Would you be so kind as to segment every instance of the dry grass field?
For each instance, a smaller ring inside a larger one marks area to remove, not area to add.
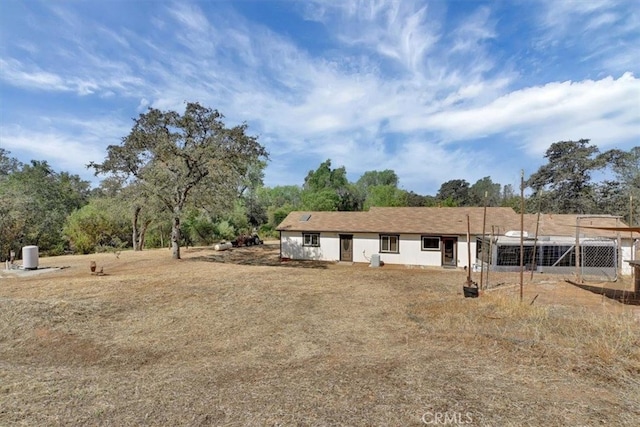
[[[0,276],[0,425],[54,425],[385,426],[438,425],[545,426],[640,425],[640,326],[636,307],[624,306],[551,278],[526,287],[525,304],[519,304],[517,288],[496,289],[475,300],[462,298],[463,271],[290,262],[279,263],[277,244],[218,253],[206,247],[183,250],[183,260],[171,260],[169,250],[41,258],[41,266],[67,267],[58,271],[24,277]],[[106,275],[90,275],[89,264],[94,259]]]

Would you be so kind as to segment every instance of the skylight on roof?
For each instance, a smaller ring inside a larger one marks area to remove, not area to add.
[[[300,220],[301,222],[305,222],[309,220],[311,216],[311,214],[303,214],[302,216],[301,214]]]

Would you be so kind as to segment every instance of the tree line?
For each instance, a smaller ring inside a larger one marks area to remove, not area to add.
[[[422,195],[400,188],[398,175],[392,170],[366,171],[354,182],[348,181],[346,167],[333,167],[330,158],[308,172],[302,184],[268,187],[262,182],[269,155],[256,137],[247,134],[247,124],[227,128],[219,111],[188,102],[184,113],[151,109],[136,119],[130,133],[117,145],[109,145],[104,161],[87,165],[104,179],[96,189],[76,175],[54,171],[46,161],[36,160],[24,165],[0,147],[0,261],[27,245],[37,245],[44,254],[83,253],[152,247],[171,247],[173,258],[180,258],[180,247],[186,245],[207,245],[216,241],[233,239],[237,234],[258,231],[265,237],[277,236],[276,227],[290,211],[362,211],[374,206],[505,206],[520,209],[520,189],[494,182],[489,175],[471,184],[462,178],[443,182],[435,195]],[[640,147],[602,152],[587,139],[576,141],[562,141],[552,144],[545,154],[546,163],[526,180],[525,210],[531,212],[620,215],[627,223],[640,224],[639,209],[630,200],[640,200]]]

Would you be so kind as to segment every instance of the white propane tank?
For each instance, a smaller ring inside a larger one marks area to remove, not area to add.
[[[228,243],[219,243],[214,245],[214,250],[218,251],[222,251],[227,250],[232,248],[232,243],[226,242]]]
[[[26,246],[22,248],[23,269],[28,270],[34,270],[38,268],[38,260],[39,256],[38,251],[38,246]]]

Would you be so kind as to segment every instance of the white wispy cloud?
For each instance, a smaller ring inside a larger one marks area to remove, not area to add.
[[[638,18],[622,13],[615,1],[579,2],[569,5],[546,2],[537,20],[538,45],[533,45],[531,56],[539,55],[542,48],[594,39],[594,49],[579,49],[581,63],[598,63],[598,73],[581,70],[574,79],[531,81],[514,58],[507,65],[493,43],[502,36],[497,5],[469,7],[470,12],[450,18],[444,2],[381,0],[313,1],[292,4],[307,19],[325,26],[329,38],[325,50],[311,51],[290,35],[244,17],[230,3],[216,4],[215,13],[208,3],[162,3],[148,9],[147,20],[139,27],[109,26],[73,10],[73,5],[55,4],[53,17],[42,17],[41,27],[65,26],[64,30],[35,45],[22,38],[18,47],[23,56],[0,49],[0,80],[7,86],[107,101],[106,105],[72,120],[74,110],[29,124],[2,123],[2,147],[36,153],[41,146],[53,147],[51,157],[78,174],[89,161],[101,161],[107,145],[117,143],[130,129],[132,117],[149,107],[183,110],[185,101],[197,101],[224,112],[230,125],[246,121],[271,152],[272,161],[267,172],[267,183],[301,183],[300,169],[309,170],[328,157],[355,175],[371,169],[395,169],[406,188],[430,192],[446,179],[458,178],[462,169],[471,179],[491,175],[495,180],[512,178],[509,170],[492,170],[492,163],[507,149],[538,160],[548,145],[562,139],[590,138],[601,147],[629,144],[640,139],[640,89],[632,54],[613,46],[611,34],[623,35],[619,43],[626,43],[639,33],[629,24]],[[570,32],[581,20],[595,35],[572,36]],[[567,25],[558,30],[556,20],[566,18]],[[38,53],[31,53],[23,46],[37,46]],[[544,56],[531,59],[546,65]]]
[[[466,53],[482,50],[481,43],[486,40],[495,38],[496,34],[492,18],[490,9],[486,7],[481,7],[458,26],[453,32],[454,36],[453,51],[460,51]]]
[[[84,180],[97,181],[93,176],[92,172],[86,169],[86,165],[93,161],[101,162],[104,157],[104,147],[100,140],[101,136],[90,133],[82,134],[72,134],[64,129],[35,129],[22,126],[8,126],[0,129],[2,136],[2,146],[14,155],[19,153],[27,158],[37,160],[45,160],[58,171],[69,171],[74,174],[80,175]]]
[[[414,73],[421,72],[425,55],[429,53],[440,38],[440,26],[438,20],[430,15],[430,7],[423,3],[409,0],[373,1],[350,0],[342,2],[324,2],[312,1],[307,4],[307,18],[321,22],[330,27],[332,32],[340,42],[353,46],[358,46],[392,59],[408,71]]]
[[[132,121],[123,119],[112,113],[105,113],[98,117],[85,113],[72,114],[33,110],[28,113],[29,120],[24,119],[11,123],[6,120],[0,121],[0,146],[10,152],[12,156],[18,156],[24,159],[45,160],[57,171],[65,171],[78,175],[83,179],[98,185],[100,178],[95,176],[92,170],[87,169],[87,165],[92,162],[103,162],[107,145],[119,144],[122,137],[126,136],[131,128]]]
[[[28,66],[23,65],[20,61],[13,59],[6,60],[0,59],[0,67],[2,71],[0,78],[13,85],[18,87],[57,91],[68,91],[74,89],[59,75],[43,70],[36,65]]]
[[[505,132],[517,132],[522,138],[522,144],[531,152],[537,154],[543,152],[550,143],[563,138],[572,139],[591,138],[603,146],[640,139],[640,114],[638,109],[640,97],[640,80],[629,72],[616,79],[609,77],[595,81],[550,83],[540,87],[533,87],[515,91],[503,96],[484,106],[472,109],[443,111],[433,115],[420,122],[426,129],[438,129],[451,140],[470,139]]]
[[[24,88],[50,92],[73,92],[82,96],[96,93],[117,92],[124,96],[128,96],[139,92],[139,88],[144,84],[142,79],[133,75],[125,64],[112,61],[105,57],[99,57],[86,52],[72,54],[78,65],[74,67],[74,72],[68,72],[69,62],[65,64],[60,63],[49,66],[49,70],[45,70],[36,64],[22,62],[13,58],[6,60],[0,59],[0,66],[3,71],[0,75],[0,79],[12,85]]]
[[[576,60],[588,62],[593,70],[600,73],[621,73],[636,69],[640,59],[636,46],[640,43],[640,16],[636,0],[571,0],[565,1],[539,0],[540,7],[536,17],[539,24],[538,48],[542,51],[551,48],[569,50]]]

